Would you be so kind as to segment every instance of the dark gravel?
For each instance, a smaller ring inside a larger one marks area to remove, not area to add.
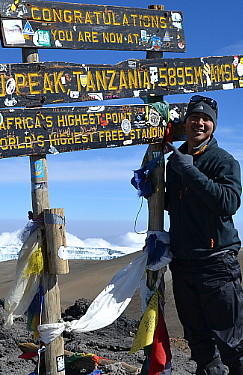
[[[102,374],[117,375],[127,375],[131,373],[123,368],[119,362],[123,362],[141,368],[144,358],[144,354],[142,350],[132,355],[128,353],[139,325],[139,321],[128,319],[122,314],[114,323],[107,327],[96,331],[79,334],[69,333],[64,333],[65,350],[78,353],[92,353],[108,359],[117,361],[117,363],[104,366],[102,369]],[[15,320],[14,325],[10,328],[5,328],[4,325],[5,312],[4,307],[4,300],[0,298],[0,374],[9,375],[28,375],[35,370],[36,364],[34,360],[25,360],[17,357],[22,353],[18,347],[19,343],[30,342],[40,344],[32,339],[34,335],[26,330],[26,316],[22,317]],[[190,360],[189,351],[184,339],[171,339],[171,343],[173,358],[173,375],[184,375],[195,374],[195,363]],[[91,301],[81,299],[76,301],[73,305],[66,309],[62,317],[65,320],[79,319],[86,311]],[[68,368],[65,375],[78,375],[82,373],[78,370]]]

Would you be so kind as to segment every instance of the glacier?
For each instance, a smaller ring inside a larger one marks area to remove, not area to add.
[[[129,232],[124,237],[125,246],[121,246],[113,245],[101,238],[90,238],[83,240],[69,233],[66,233],[66,239],[67,243],[66,250],[67,259],[105,260],[108,260],[141,250],[145,242],[145,234],[137,235]],[[20,238],[21,229],[14,232],[3,232],[0,236],[0,262],[17,259],[22,245]]]

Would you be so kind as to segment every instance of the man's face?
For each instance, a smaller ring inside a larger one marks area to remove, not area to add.
[[[199,145],[203,142],[210,137],[213,132],[214,128],[214,124],[212,120],[209,116],[204,113],[193,113],[187,117],[185,124],[184,123],[186,133],[188,137],[188,141],[191,146],[195,147]]]

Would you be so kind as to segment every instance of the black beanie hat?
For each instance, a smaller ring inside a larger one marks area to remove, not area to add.
[[[209,116],[212,120],[214,124],[214,131],[217,125],[217,103],[212,99],[208,98],[200,97],[199,95],[196,97],[201,98],[202,98],[202,100],[194,101],[192,96],[192,98],[188,105],[187,110],[187,111],[184,118],[184,122],[186,121],[187,117],[193,113],[204,113]],[[205,99],[209,102],[211,99],[213,103],[216,103],[215,106],[215,108],[212,108],[212,106],[206,102],[203,100]]]

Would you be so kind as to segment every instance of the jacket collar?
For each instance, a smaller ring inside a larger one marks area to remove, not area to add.
[[[193,155],[198,155],[202,153],[208,148],[217,143],[216,139],[212,136],[210,139],[203,142],[198,146],[193,148],[192,152],[190,153]],[[188,152],[188,143],[186,140],[186,142],[182,144],[179,148],[179,149],[182,153],[187,154]]]

